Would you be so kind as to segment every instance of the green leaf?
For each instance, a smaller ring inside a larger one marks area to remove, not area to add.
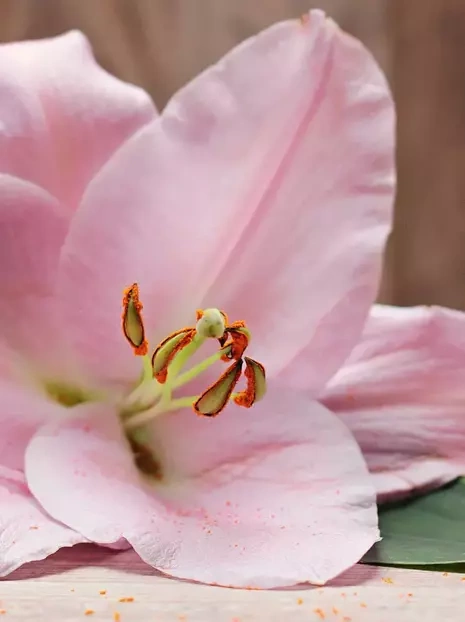
[[[379,508],[380,530],[383,539],[372,547],[362,560],[363,563],[417,567],[427,566],[431,570],[463,571],[463,568],[451,566],[465,563],[465,489],[464,480],[459,479],[446,487],[423,496],[405,502],[383,506]]]

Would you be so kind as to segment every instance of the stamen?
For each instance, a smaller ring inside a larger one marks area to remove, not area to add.
[[[153,374],[157,381],[162,384],[166,382],[169,366],[175,356],[192,341],[195,335],[195,329],[191,328],[184,328],[170,335],[158,345],[152,357],[152,364]]]
[[[173,382],[173,390],[190,382],[216,362],[222,359],[229,354],[231,350],[231,346],[226,346],[190,369],[177,377]]]
[[[138,284],[135,283],[124,291],[123,305],[122,324],[123,332],[127,340],[133,349],[135,355],[143,356],[147,354],[148,348],[148,344],[145,338],[145,331],[141,313],[143,306],[139,299],[139,291]]]
[[[226,344],[231,346],[231,351],[230,356],[221,359],[225,361],[229,359],[239,360],[243,356],[244,352],[248,346],[251,336],[250,332],[243,321],[237,321],[225,328],[225,335],[228,334],[230,339],[228,342],[224,336],[220,341],[221,346]]]
[[[241,359],[232,364],[221,376],[216,382],[203,393],[193,405],[194,410],[198,415],[207,416],[216,416],[224,409],[241,374],[243,361]]]
[[[158,345],[152,356],[144,356],[144,371],[141,382],[126,399],[121,408],[121,416],[127,430],[135,429],[166,413],[191,406],[198,415],[212,417],[218,415],[226,406],[229,400],[233,400],[237,405],[249,408],[266,393],[265,369],[260,363],[243,355],[250,342],[251,335],[244,321],[240,320],[230,324],[226,313],[216,308],[210,308],[205,310],[196,310],[196,326],[183,328],[171,334]],[[123,324],[125,334],[133,347],[138,348],[141,339],[146,344],[140,312],[142,306],[139,301],[137,283],[125,292]],[[200,395],[178,398],[173,395],[174,391],[188,383],[220,360],[232,363],[219,379]],[[183,368],[187,362],[210,337],[220,342],[221,348],[211,356],[181,374]],[[245,390],[235,394],[233,391],[241,376],[244,360],[246,364],[245,372],[246,382]],[[142,449],[138,447],[139,454],[143,454]]]
[[[262,399],[266,392],[266,376],[264,367],[258,362],[248,357],[244,357],[246,364],[246,368],[244,373],[247,382],[246,389],[235,396],[233,401],[238,405],[244,407],[249,408],[258,400]]]

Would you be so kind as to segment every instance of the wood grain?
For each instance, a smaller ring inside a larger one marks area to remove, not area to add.
[[[435,303],[456,308],[465,308],[465,73],[464,51],[465,31],[465,3],[461,0],[449,0],[442,2],[435,0],[391,0],[389,5],[390,41],[393,56],[390,75],[398,110],[398,194],[395,227],[389,255],[389,280],[386,284],[385,297],[399,304]]]
[[[120,613],[120,622],[263,622],[309,622],[324,619],[336,622],[386,622],[462,622],[465,608],[465,583],[460,575],[360,566],[355,567],[324,588],[304,587],[266,592],[229,589],[195,584],[162,577],[142,562],[132,551],[114,553],[92,546],[79,546],[67,551],[61,551],[49,560],[27,565],[6,580],[0,581],[0,610],[5,610],[4,621],[69,622],[86,619],[95,622],[115,622],[115,613]],[[127,597],[134,598],[134,602],[119,602]],[[85,615],[90,610],[95,613]]]
[[[344,28],[362,40],[376,57],[391,81],[398,110],[398,154],[399,186],[394,233],[388,249],[385,274],[381,295],[382,300],[398,304],[437,303],[465,309],[465,128],[464,115],[465,103],[463,42],[465,38],[465,4],[463,0],[375,0],[267,0],[263,3],[238,0],[0,0],[0,41],[47,37],[74,28],[82,30],[90,39],[99,62],[111,72],[148,90],[161,108],[175,91],[240,41],[278,20],[297,16],[312,7],[320,6]]]
[[[264,2],[251,2],[247,0],[40,0],[0,0],[0,41],[21,40],[55,35],[74,28],[82,30],[90,40],[100,63],[113,73],[128,81],[142,86],[151,93],[160,108],[173,93],[209,65],[215,62],[240,41],[277,21],[297,17],[310,8],[321,7],[367,44],[383,65],[387,68],[389,50],[385,18],[386,0],[357,0],[354,4],[343,0],[268,0]]]

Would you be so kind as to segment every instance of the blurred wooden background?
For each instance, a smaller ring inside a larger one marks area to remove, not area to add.
[[[394,92],[398,111],[398,166],[399,184],[394,232],[388,250],[381,300],[398,304],[435,303],[465,309],[465,0],[254,0],[0,0],[0,41],[45,37],[78,27],[90,38],[99,62],[113,73],[148,90],[161,108],[174,91],[238,42],[275,21],[300,15],[310,7],[319,6],[369,47],[387,74]]]

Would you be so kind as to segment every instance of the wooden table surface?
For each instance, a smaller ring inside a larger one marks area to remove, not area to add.
[[[462,622],[465,618],[465,578],[458,574],[357,566],[324,588],[300,587],[286,590],[264,591],[235,590],[194,584],[162,577],[143,563],[131,552],[113,553],[96,547],[82,546],[71,551],[62,551],[47,561],[28,565],[0,582],[0,621],[67,622],[85,620],[92,622],[283,622],[307,622],[323,620],[338,622]]]

